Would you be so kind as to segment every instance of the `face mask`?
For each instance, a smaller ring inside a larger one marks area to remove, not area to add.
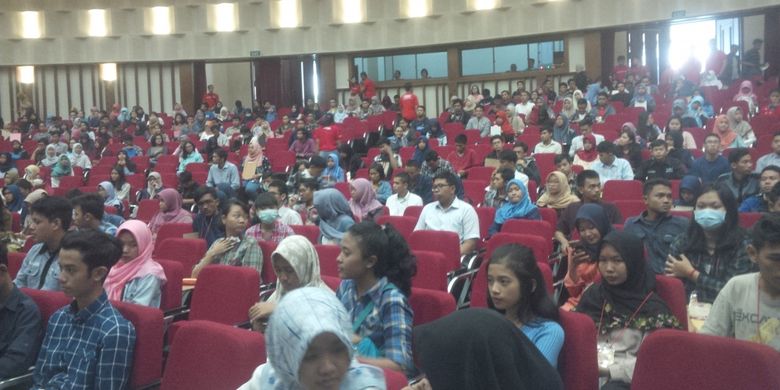
[[[261,210],[257,212],[257,215],[261,222],[262,223],[266,224],[270,224],[274,222],[275,220],[279,218],[279,214],[277,210],[275,209],[264,209],[266,210]]]
[[[703,209],[701,210],[694,210],[694,218],[697,223],[705,230],[711,230],[715,229],[719,227],[725,222],[726,212],[712,209]]]

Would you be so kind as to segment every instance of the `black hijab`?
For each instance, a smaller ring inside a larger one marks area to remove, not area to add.
[[[578,209],[575,220],[575,226],[579,229],[578,221],[582,220],[590,222],[599,232],[601,236],[600,242],[594,245],[589,244],[583,240],[581,240],[584,251],[594,260],[598,260],[601,245],[605,238],[613,229],[611,222],[610,222],[602,205],[597,203],[585,203]]]
[[[433,389],[462,390],[516,390],[531,389],[550,390],[563,388],[562,382],[558,373],[547,361],[534,345],[517,327],[497,312],[487,309],[468,309],[459,311],[433,322],[415,328],[414,333],[415,354]]]
[[[642,242],[638,237],[624,232],[613,231],[604,238],[603,243],[612,245],[622,257],[627,269],[627,280],[619,285],[611,285],[605,281],[591,287],[586,290],[576,310],[590,316],[600,329],[599,322],[602,318],[602,307],[605,307],[603,318],[606,326],[613,322],[614,317],[622,317],[626,320],[636,312],[635,318],[646,317],[656,317],[663,314],[671,315],[671,312],[665,302],[654,292],[655,286],[655,274],[650,271],[644,258],[644,248]],[[605,306],[611,307],[608,311]],[[641,304],[641,309],[637,311]]]

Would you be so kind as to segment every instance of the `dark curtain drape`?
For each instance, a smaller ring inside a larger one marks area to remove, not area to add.
[[[301,90],[300,59],[295,58],[262,58],[254,61],[255,71],[255,82],[257,98],[260,102],[269,101],[280,107],[288,107],[293,104],[301,105],[302,101]]]
[[[765,15],[764,34],[765,55],[764,62],[769,62],[770,66],[765,73],[766,77],[777,77],[780,73],[780,8],[774,8],[767,11]]]
[[[616,61],[614,44],[615,38],[615,30],[611,29],[608,29],[601,32],[601,56],[602,60],[601,73],[601,80],[605,82],[609,79],[613,67]]]
[[[193,90],[194,94],[193,99],[195,107],[187,107],[193,111],[188,111],[194,114],[197,108],[199,108],[202,101],[202,96],[206,93],[207,89],[207,84],[205,66],[205,62],[193,62]]]

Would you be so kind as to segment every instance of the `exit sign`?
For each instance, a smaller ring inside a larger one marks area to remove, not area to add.
[[[261,57],[261,51],[259,50],[252,50],[249,52],[249,56],[252,58]]]

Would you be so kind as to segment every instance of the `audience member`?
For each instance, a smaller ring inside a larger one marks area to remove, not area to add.
[[[308,159],[312,157],[315,153],[316,147],[315,141],[311,139],[308,133],[303,129],[295,129],[295,135],[296,133],[295,139],[288,149],[289,151],[293,152],[298,159]]]
[[[104,200],[97,194],[85,194],[76,197],[71,200],[71,205],[73,209],[72,218],[72,225],[78,229],[94,229],[115,237],[117,232],[117,227],[110,223],[104,220]]]
[[[684,139],[682,133],[679,131],[668,131],[664,136],[668,151],[668,157],[678,160],[682,163],[686,171],[690,169],[694,161],[693,155],[689,150],[684,148]]]
[[[3,202],[5,206],[9,212],[18,212],[22,209],[24,201],[24,197],[21,190],[18,186],[14,184],[9,184],[11,185],[6,185],[2,188]]]
[[[599,160],[591,164],[591,169],[598,173],[602,184],[606,184],[610,180],[632,180],[634,176],[631,166],[625,159],[615,157],[616,148],[615,145],[608,141],[602,141],[597,148]]]
[[[641,146],[637,143],[635,132],[628,128],[623,128],[620,132],[619,138],[615,141],[617,148],[617,153],[618,157],[625,159],[631,164],[632,169],[638,170],[642,162]],[[597,157],[588,156],[592,158],[591,163]]]
[[[680,161],[668,156],[668,148],[667,144],[664,140],[656,139],[650,143],[651,153],[651,158],[642,162],[636,174],[636,180],[646,181],[652,179],[656,179],[677,180],[683,177],[684,167]]]
[[[25,257],[14,281],[16,286],[41,290],[58,291],[62,289],[57,275],[61,275],[59,257],[60,244],[65,234],[70,228],[72,217],[72,211],[70,203],[66,199],[59,197],[43,197],[31,205],[30,212],[32,223],[29,230],[32,237],[36,243],[30,249]]]
[[[771,165],[764,168],[761,172],[759,178],[759,182],[760,192],[757,194],[743,200],[739,207],[739,212],[765,212],[769,211],[769,202],[768,195],[779,181],[780,183],[780,166]]]
[[[471,254],[476,248],[477,242],[480,238],[478,218],[476,212],[472,206],[456,197],[456,189],[457,179],[455,175],[449,172],[442,172],[435,177],[433,183],[433,192],[436,197],[436,202],[430,203],[425,206],[418,220],[414,230],[438,230],[456,232],[460,240],[460,251],[461,255]]]
[[[445,172],[456,173],[451,164],[447,161],[440,157],[435,150],[429,150],[426,154],[425,158],[425,162],[421,165],[421,175],[426,176],[432,179],[438,175]]]
[[[527,184],[528,180],[532,180],[539,185],[541,184],[541,178],[540,171],[533,156],[529,155],[529,149],[528,145],[521,141],[515,143],[512,150],[516,156],[516,160],[513,166],[518,172],[527,177],[527,180],[524,180],[524,184]],[[502,151],[499,155],[499,162],[506,161],[512,161],[507,159],[508,155]]]
[[[776,166],[780,166],[780,130],[774,133],[772,141],[772,149],[773,151],[759,158],[756,163],[756,172],[761,172],[766,167],[772,165]]]
[[[465,126],[466,130],[475,130],[479,131],[481,137],[486,137],[490,135],[491,122],[488,118],[484,117],[484,109],[480,106],[476,106],[473,111],[474,114],[469,120]]]
[[[541,216],[536,206],[532,203],[526,186],[519,179],[512,179],[507,183],[506,188],[507,200],[501,207],[496,210],[495,218],[493,223],[489,229],[488,235],[491,236],[500,231],[504,223],[511,219],[521,219],[540,220]]]
[[[222,224],[219,214],[220,206],[221,201],[215,189],[210,187],[202,187],[196,193],[194,198],[198,207],[198,211],[193,220],[193,229],[197,234],[199,238],[204,239],[209,247],[217,240],[225,236],[225,228]]]
[[[592,132],[592,122],[586,120],[579,122],[579,128],[580,134],[572,139],[571,146],[569,150],[569,155],[573,158],[576,152],[584,148],[584,140],[585,136],[590,135],[594,136],[595,141],[594,146],[598,145],[605,140],[604,136]]]
[[[553,139],[552,135],[552,129],[548,127],[543,127],[540,131],[540,142],[535,146],[534,153],[551,153],[558,154],[562,153],[562,145]]]
[[[313,197],[313,206],[319,215],[316,220],[320,230],[319,244],[328,244],[339,245],[346,232],[355,222],[350,205],[341,192],[335,189],[325,189],[314,192]]]
[[[167,280],[162,266],[153,259],[152,255],[155,246],[152,233],[143,222],[136,220],[128,220],[120,226],[116,235],[122,247],[122,252],[119,261],[111,268],[104,282],[104,288],[110,300],[121,301],[157,308],[161,305],[162,288]]]
[[[111,170],[109,183],[113,186],[116,199],[121,203],[119,204],[123,206],[121,202],[129,201],[130,197],[131,186],[126,180],[126,173],[118,165]],[[123,208],[117,211],[121,214],[124,210]]]
[[[574,157],[573,164],[583,167],[583,169],[591,169],[591,167],[597,160],[599,156],[597,148],[596,140],[593,134],[582,135],[582,143],[583,147],[575,153]]]
[[[152,199],[156,198],[159,192],[164,188],[162,178],[159,172],[150,172],[146,179],[147,185],[144,189],[143,187],[137,194],[136,199],[139,202],[146,199]]]
[[[362,178],[354,179],[350,184],[351,199],[349,201],[349,206],[352,212],[352,215],[356,222],[360,222],[364,220],[373,220],[383,214],[383,205],[376,198],[376,194],[369,180]]]
[[[222,149],[217,149],[212,156],[212,163],[209,169],[206,184],[208,187],[212,187],[222,192],[229,198],[234,196],[240,185],[240,177],[237,166],[231,162],[227,161],[228,154],[226,150]]]
[[[252,137],[248,145],[248,152],[243,161],[241,172],[241,183],[245,191],[246,195],[250,197],[255,196],[262,190],[262,180],[271,174],[271,166],[269,158],[264,155],[263,147],[258,141],[258,137]],[[245,172],[248,173],[245,177]]]
[[[388,197],[386,204],[389,211],[389,215],[394,216],[403,216],[405,209],[410,206],[423,206],[422,198],[409,190],[409,185],[410,177],[406,172],[394,175],[393,182],[393,188],[394,194]]]
[[[744,120],[744,114],[739,107],[732,107],[728,109],[726,116],[728,119],[730,129],[738,135],[745,147],[752,147],[756,141],[756,137],[750,123],[746,120]]]
[[[295,234],[291,228],[285,223],[280,218],[278,198],[274,195],[270,193],[264,193],[257,196],[254,202],[254,210],[259,221],[258,223],[246,230],[246,235],[252,237],[258,242],[264,241],[278,244],[287,237]]]
[[[460,177],[462,178],[466,177],[467,173],[466,171],[470,168],[479,165],[474,151],[466,147],[467,142],[467,138],[465,134],[458,134],[455,138],[454,142],[455,144],[455,150],[448,155],[446,160],[450,162],[453,168]],[[491,143],[493,142],[493,138],[491,138]]]
[[[506,189],[507,183],[515,178],[516,171],[511,168],[500,168],[492,173],[490,185],[486,189],[484,200],[482,204],[485,207],[490,207],[498,209],[506,202]]]
[[[732,129],[731,129],[729,121],[726,115],[721,114],[716,117],[714,127],[712,132],[716,134],[720,137],[720,151],[733,148],[744,148],[747,146],[741,137]]]
[[[545,207],[555,209],[558,215],[567,207],[571,204],[580,201],[578,197],[572,193],[567,177],[562,172],[554,171],[547,175],[545,192],[537,201],[537,207]]]
[[[571,310],[578,305],[584,291],[597,280],[598,262],[600,252],[604,237],[614,229],[608,218],[605,208],[599,203],[587,203],[578,208],[574,225],[579,232],[580,240],[569,242],[566,249],[567,263],[567,272],[563,281],[568,297],[562,307],[567,310]]]
[[[730,169],[730,165],[728,160],[720,154],[720,137],[715,133],[709,133],[705,139],[704,144],[704,155],[694,161],[689,174],[701,178],[704,185],[714,182],[722,175],[728,173]]]
[[[572,142],[576,135],[573,129],[569,127],[570,120],[566,113],[562,111],[555,119],[552,130],[552,139],[562,145],[563,150],[567,150],[571,146]],[[571,98],[564,98],[564,107],[568,104],[571,105]]]
[[[197,150],[194,144],[188,140],[184,140],[181,148],[181,152],[179,158],[179,163],[177,173],[180,174],[185,171],[186,166],[192,163],[203,163],[204,161],[202,156]]]
[[[51,188],[59,188],[61,178],[67,176],[73,176],[74,174],[71,162],[67,155],[65,154],[59,156],[58,162],[53,165],[51,171]],[[0,176],[4,176],[1,173]]]
[[[703,184],[700,178],[695,176],[687,175],[680,180],[678,198],[674,200],[674,210],[688,211],[692,211],[695,206],[696,199],[699,197],[703,188]]]
[[[369,180],[373,191],[376,195],[376,198],[383,206],[392,193],[392,189],[390,183],[385,180],[385,172],[380,164],[374,163],[369,169]]]
[[[381,152],[373,159],[370,169],[377,165],[379,171],[381,171],[383,178],[386,177],[391,176],[395,170],[403,166],[401,158],[399,154],[393,150],[388,139],[383,138],[379,140],[378,146]]]
[[[160,202],[160,210],[153,216],[148,225],[150,231],[154,240],[156,240],[157,235],[163,225],[176,223],[181,224],[192,224],[193,220],[190,212],[183,209],[182,206],[183,201],[180,193],[173,189],[163,189],[157,196]]]
[[[303,179],[298,188],[298,195],[293,197],[293,210],[299,213],[303,218],[303,225],[312,225],[316,224],[318,217],[317,209],[314,206],[314,194],[319,188],[316,179]]]
[[[760,192],[760,188],[758,178],[753,172],[753,164],[752,157],[747,148],[740,148],[732,150],[728,157],[728,161],[732,172],[724,173],[717,178],[716,183],[727,187],[736,199],[738,204],[752,196]]]

